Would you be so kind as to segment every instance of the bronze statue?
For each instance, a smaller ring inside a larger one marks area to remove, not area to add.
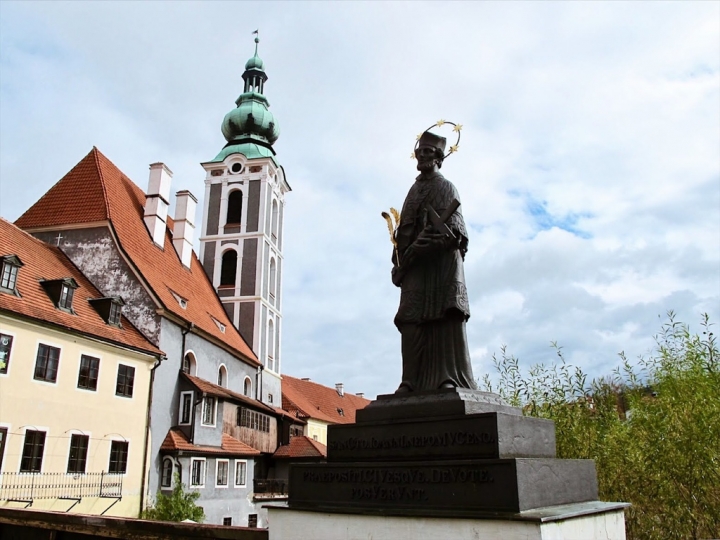
[[[445,157],[446,139],[426,130],[419,138],[414,152],[420,174],[406,197],[394,237],[396,248],[393,253],[392,281],[401,289],[400,305],[394,321],[401,334],[403,367],[402,381],[396,393],[400,393],[458,387],[476,389],[467,342],[465,326],[470,314],[463,267],[464,256],[467,250],[468,239],[463,217],[459,210],[459,198],[456,188],[438,172]],[[453,145],[451,153],[458,148]]]

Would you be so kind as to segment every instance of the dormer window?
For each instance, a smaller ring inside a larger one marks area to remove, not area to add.
[[[107,324],[115,326],[120,326],[122,310],[124,303],[123,299],[119,297],[102,297],[104,298],[92,299],[89,300],[90,303]]]
[[[67,283],[63,283],[61,287],[61,294],[59,303],[58,307],[68,310],[72,310],[72,301],[74,293],[74,288],[71,288]]]
[[[57,308],[67,312],[72,313],[72,303],[74,294],[74,290],[78,288],[77,282],[72,278],[64,278],[53,280],[44,280],[40,282],[46,292]]]
[[[16,287],[18,273],[23,264],[17,256],[13,255],[7,255],[0,258],[2,269],[1,267],[0,282],[0,291],[18,295]]]

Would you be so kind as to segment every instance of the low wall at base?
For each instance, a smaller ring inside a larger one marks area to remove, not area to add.
[[[154,521],[126,518],[103,517],[91,515],[73,514],[22,509],[0,508],[0,537],[4,540],[82,540],[111,538],[129,540],[194,540],[207,539],[230,540],[268,540],[268,533],[266,529]]]

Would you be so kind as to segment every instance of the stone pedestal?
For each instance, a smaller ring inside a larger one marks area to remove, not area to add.
[[[540,509],[516,514],[482,516],[475,518],[447,518],[392,516],[369,514],[336,513],[294,510],[286,507],[268,506],[269,526],[269,540],[368,540],[434,540],[450,538],[456,540],[625,540],[624,508],[629,504],[594,502]]]
[[[622,520],[622,505],[599,503],[594,462],[590,460],[563,460],[555,458],[555,430],[552,421],[522,416],[520,409],[509,406],[494,394],[463,389],[450,389],[441,391],[382,396],[358,413],[356,424],[328,426],[328,462],[321,464],[301,464],[290,466],[288,510],[277,510],[280,522],[287,518],[283,512],[311,511],[311,517],[333,523],[345,515],[355,515],[348,523],[359,523],[358,534],[368,527],[400,531],[409,526],[405,519],[432,518],[427,526],[447,527],[449,522],[457,520],[457,527],[491,531],[495,527],[507,527],[511,530],[532,530],[541,536],[517,536],[524,538],[555,538],[540,532],[553,528],[542,524],[557,522],[553,527],[558,530],[560,521],[593,515],[591,527],[602,527],[606,520]],[[490,536],[468,536],[474,538],[496,538],[489,532]],[[502,538],[512,538],[503,532]]]

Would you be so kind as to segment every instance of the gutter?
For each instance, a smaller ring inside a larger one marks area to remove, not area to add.
[[[140,500],[140,512],[138,517],[140,517],[145,507],[147,465],[148,455],[148,448],[151,424],[151,406],[153,394],[155,371],[167,357],[165,355],[161,355],[151,369],[146,417],[146,427],[144,436],[143,451],[144,449],[143,457]]]

